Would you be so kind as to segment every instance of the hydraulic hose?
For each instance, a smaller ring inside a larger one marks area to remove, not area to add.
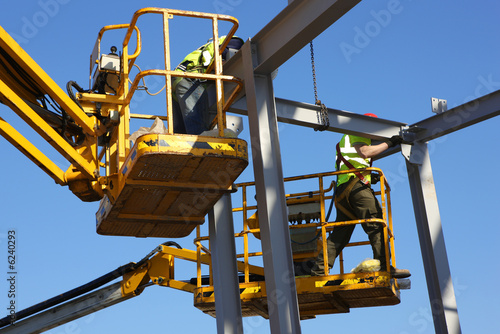
[[[134,263],[130,263],[120,267],[90,282],[52,298],[15,313],[15,319],[18,320],[25,318],[61,303],[93,290],[135,269],[137,265]],[[0,319],[0,328],[9,325],[12,317],[8,316]]]
[[[83,108],[80,104],[78,100],[75,96],[73,90],[74,87],[79,93],[83,93],[86,92],[83,88],[78,85],[75,81],[69,81],[66,86],[67,90],[67,92],[70,98],[83,110]]]
[[[157,247],[137,263],[132,262],[122,266],[90,282],[52,298],[15,313],[15,320],[19,320],[25,318],[49,308],[79,296],[96,289],[140,267],[152,257],[156,253],[161,249]],[[9,316],[0,319],[0,328],[4,327],[11,324],[11,317]],[[175,242],[169,241],[161,244],[167,246],[175,246],[180,249],[183,248]]]

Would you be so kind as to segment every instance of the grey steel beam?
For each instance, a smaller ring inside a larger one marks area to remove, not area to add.
[[[500,115],[500,91],[496,91],[491,93],[432,117],[423,120],[414,124],[410,125],[409,130],[414,133],[414,138],[410,138],[421,142],[425,142],[442,136],[496,116]]]
[[[259,32],[251,39],[257,47],[256,54],[255,73],[266,74],[270,74],[294,55],[306,45],[354,7],[354,6],[362,0],[295,0],[287,5],[282,11]],[[224,73],[239,77],[243,77],[243,66],[240,51],[224,65]]]
[[[252,53],[252,44],[248,42],[242,47],[243,62],[245,69],[245,86],[249,112],[248,113],[255,180],[259,222],[261,233],[261,238],[270,325],[271,333],[290,333],[297,334],[301,332],[297,296],[292,258],[291,244],[288,225],[280,148],[272,80],[270,75],[254,75]]]
[[[209,213],[209,231],[212,266],[216,313],[217,328],[217,332],[221,334],[243,334],[243,329],[242,314],[240,297],[235,244],[231,197],[230,194],[224,194]]]
[[[381,140],[389,138],[394,135],[399,134],[401,129],[406,127],[407,123],[398,122],[380,118],[375,118],[337,109],[328,108],[328,114],[330,125],[327,131],[362,136],[376,140]],[[320,107],[316,105],[288,100],[279,98],[275,98],[276,106],[277,120],[281,122],[305,127],[314,128],[319,125],[318,118]],[[248,115],[248,111],[245,96],[232,105],[229,111],[241,115]]]
[[[255,64],[255,73],[269,74],[279,67],[316,37],[333,24],[357,4],[362,0],[294,0],[259,32],[251,39],[257,46],[257,64]]]
[[[15,334],[40,333],[82,317],[131,298],[135,296],[122,297],[121,283],[116,283],[100,289],[56,307],[52,308],[21,321],[0,330],[0,334]]]
[[[435,332],[439,334],[457,334],[461,333],[457,307],[448,260],[437,200],[427,143],[416,143],[411,146],[403,144],[403,152],[407,153],[407,168],[421,250],[424,266],[432,314],[434,322]]]
[[[405,140],[426,142],[491,118],[500,115],[500,91],[496,91],[486,95],[442,113],[410,125],[406,123],[370,117],[341,110],[328,108],[328,114],[330,122],[330,126],[327,131],[363,136],[377,140],[388,138],[396,134],[402,129],[406,130]],[[313,128],[319,125],[318,120],[319,107],[311,104],[276,98],[276,107],[278,121],[290,124]],[[245,96],[232,105],[229,111],[241,115],[248,115]]]

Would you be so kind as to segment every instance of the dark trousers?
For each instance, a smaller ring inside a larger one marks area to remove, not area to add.
[[[383,218],[382,211],[379,203],[372,189],[358,180],[352,180],[337,187],[335,198],[340,199],[336,203],[337,215],[336,222],[347,221],[357,219]],[[329,269],[333,267],[335,259],[349,242],[356,225],[346,225],[344,226],[336,226],[333,231],[329,236],[327,240],[328,263]],[[363,229],[368,236],[373,252],[373,258],[380,260],[381,266],[381,270],[386,270],[385,245],[384,240],[383,227],[377,223],[365,223],[361,224]],[[311,275],[324,275],[324,259],[323,252],[320,252],[311,271]],[[349,191],[349,182],[356,182]],[[349,213],[346,213],[339,207],[342,206]]]
[[[195,79],[184,78],[176,84],[174,92],[177,101],[173,100],[173,113],[174,133],[184,133],[197,135],[205,131],[210,129],[211,122],[216,115],[216,111],[211,113],[209,104],[210,98],[209,94],[213,91],[206,88],[212,84]]]

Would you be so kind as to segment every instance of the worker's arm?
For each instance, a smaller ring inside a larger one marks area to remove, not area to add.
[[[385,142],[375,145],[358,144],[354,144],[353,146],[358,154],[361,158],[366,159],[372,158],[383,152],[389,148],[389,145]]]
[[[367,159],[375,157],[389,148],[398,145],[402,143],[402,137],[398,135],[394,135],[388,140],[379,144],[375,145],[357,144],[353,144],[353,146],[360,157],[364,159]]]

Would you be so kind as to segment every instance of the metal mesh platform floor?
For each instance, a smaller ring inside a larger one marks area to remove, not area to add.
[[[205,216],[224,193],[230,191],[233,183],[248,164],[245,141],[234,138],[218,138],[184,135],[146,135],[139,138],[122,169],[123,181],[119,194],[114,201],[108,197],[104,198],[97,213],[97,230],[98,234],[144,237],[183,237],[189,235],[197,225],[203,224]]]
[[[317,315],[349,312],[351,308],[370,307],[395,305],[400,303],[400,296],[395,281],[385,273],[378,272],[376,273],[352,274],[310,277],[300,277],[296,278],[297,295],[301,319],[313,318]],[[268,309],[265,286],[264,282],[240,283],[240,293],[242,312],[242,316],[261,316],[268,319]],[[194,306],[215,318],[215,303],[213,287],[200,287],[195,292]]]

